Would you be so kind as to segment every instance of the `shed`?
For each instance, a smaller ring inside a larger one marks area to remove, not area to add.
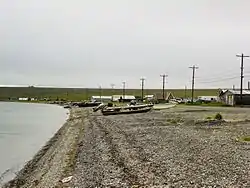
[[[222,91],[219,93],[219,101],[227,105],[235,106],[236,105],[250,105],[250,90],[243,90],[242,93],[242,101],[241,103],[240,90],[232,90],[231,89],[224,91],[220,90]]]

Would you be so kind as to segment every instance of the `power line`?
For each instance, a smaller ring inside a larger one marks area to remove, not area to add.
[[[144,86],[145,78],[141,78],[140,81],[141,79],[141,99],[143,102],[144,94]]]
[[[164,100],[165,98],[165,87],[166,77],[169,75],[164,74],[159,76],[163,77],[162,78],[162,96]]]
[[[244,72],[243,74],[244,68],[244,58],[250,57],[250,56],[247,56],[242,53],[241,55],[236,55],[236,57],[241,57],[241,74],[240,79],[241,77],[240,86],[240,94],[241,104],[243,104],[242,94],[243,92],[243,82],[244,74],[243,76]]]
[[[188,67],[192,69],[192,98],[191,103],[193,103],[194,95],[194,89],[195,75],[195,70],[199,68],[194,65],[192,67]]]
[[[227,79],[227,77],[231,78],[233,76],[239,75],[236,73],[233,74],[231,74],[223,75],[214,77],[210,76],[212,77],[204,77],[206,76],[202,77],[195,77],[196,80],[201,82],[205,81],[209,81],[212,80],[210,81],[224,79],[226,77]]]
[[[230,80],[237,78],[239,77],[235,75],[233,77],[233,75],[230,77],[226,77],[226,78],[224,77],[216,78],[202,79],[202,82],[199,78],[197,81],[197,77],[195,77],[196,81],[196,83],[209,83],[218,82]],[[249,77],[250,75],[250,74],[245,74],[244,77]],[[250,72],[246,72],[249,73],[250,73]]]
[[[225,81],[230,80],[238,78],[238,76],[234,76],[234,77],[225,78],[214,80],[208,81],[210,80],[206,81],[196,81],[199,83],[211,83]]]

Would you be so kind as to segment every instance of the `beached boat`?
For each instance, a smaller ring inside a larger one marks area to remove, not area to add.
[[[140,113],[144,113],[150,111],[153,107],[155,105],[151,104],[144,104],[136,105],[120,106],[121,107],[114,106],[114,107],[110,104],[111,105],[106,105],[102,103],[98,106],[93,108],[93,111],[96,112],[100,110],[101,110],[102,114],[104,115],[108,115],[125,114]]]
[[[155,105],[153,104],[141,104],[139,105],[131,105],[123,107],[123,109],[133,109],[134,110],[141,109],[149,107],[153,107]]]
[[[105,115],[111,115],[126,114],[142,113],[150,112],[149,111],[153,108],[151,107],[143,107],[145,108],[132,109],[126,108],[128,109],[120,108],[114,108],[110,109],[112,108],[109,109],[105,108],[101,110],[102,114]]]
[[[101,102],[82,102],[77,104],[79,108],[80,107],[93,107],[97,106],[101,104]]]
[[[64,105],[66,106],[62,106],[66,109],[68,109],[72,107],[69,105]]]

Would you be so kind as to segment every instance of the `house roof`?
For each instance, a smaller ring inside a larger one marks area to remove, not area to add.
[[[233,94],[234,95],[240,95],[240,90],[228,90],[225,92],[223,93],[229,92]],[[250,90],[244,90],[243,89],[242,94],[246,95],[250,95]]]

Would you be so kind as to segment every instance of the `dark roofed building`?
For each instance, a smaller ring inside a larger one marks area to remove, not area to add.
[[[237,105],[250,105],[250,90],[243,90],[242,95],[242,104],[241,103],[240,90],[236,89],[238,90],[227,89],[229,90],[220,90],[219,95],[219,101],[227,105],[233,106]]]

